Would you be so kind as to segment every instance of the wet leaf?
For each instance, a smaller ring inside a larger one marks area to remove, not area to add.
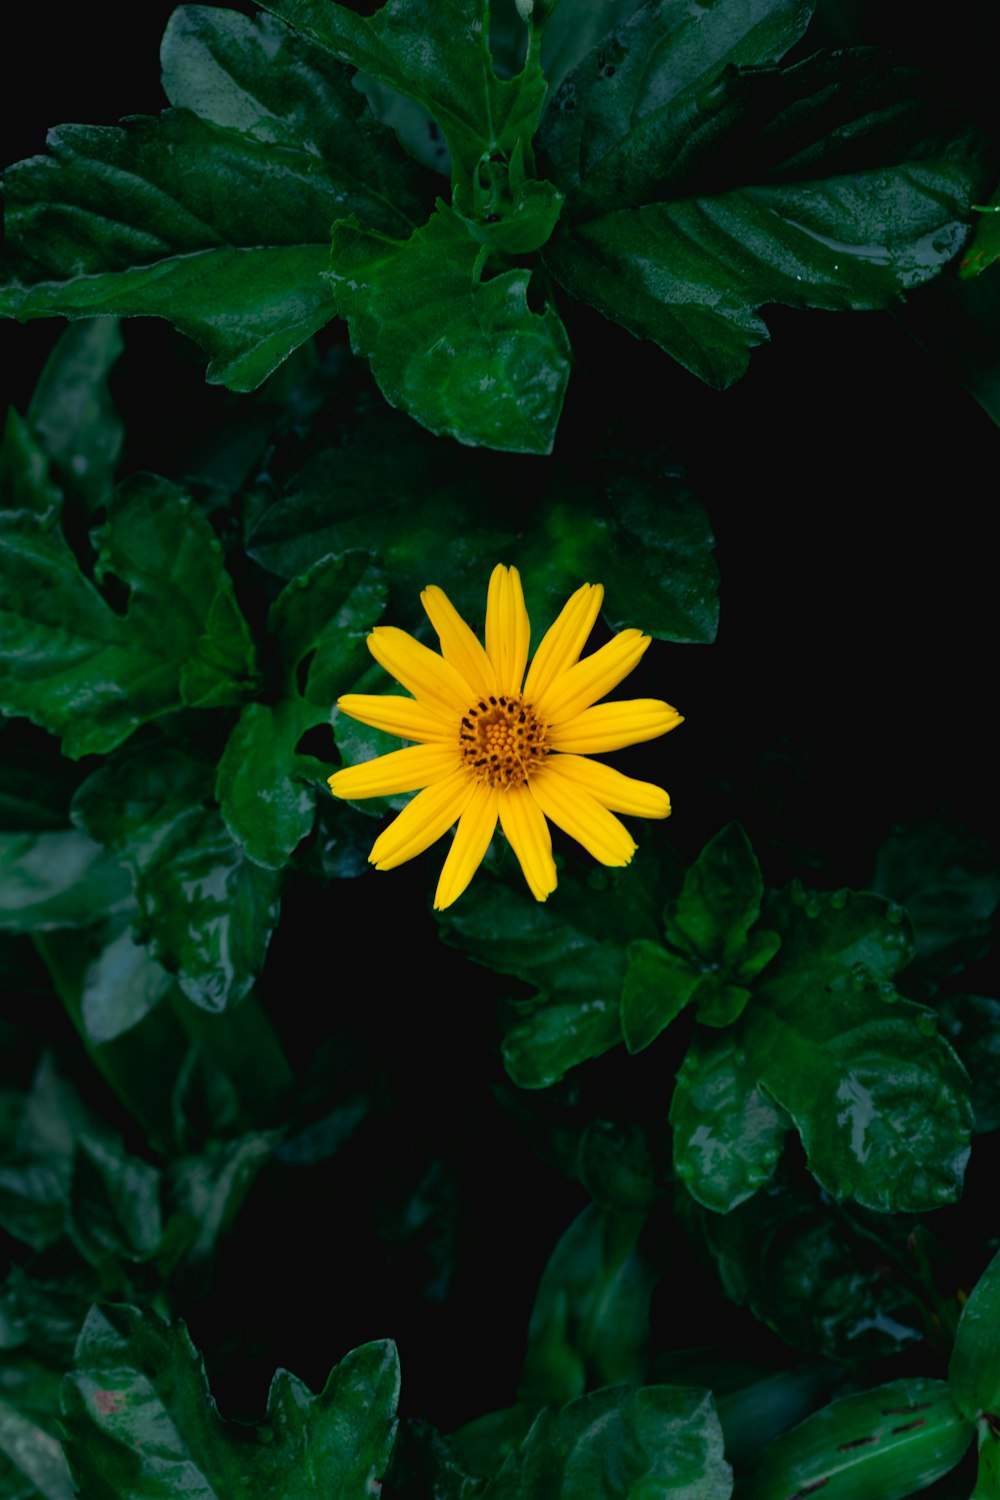
[[[76,1369],[65,1385],[63,1414],[70,1465],[80,1489],[95,1500],[152,1500],[152,1496],[176,1493],[179,1478],[191,1496],[227,1495],[227,1500],[250,1500],[265,1493],[277,1500],[302,1500],[308,1496],[372,1492],[387,1466],[393,1439],[399,1378],[395,1347],[389,1342],[368,1344],[351,1352],[332,1371],[321,1394],[314,1396],[298,1378],[280,1369],[272,1381],[264,1425],[257,1430],[221,1419],[209,1392],[202,1361],[182,1325],[167,1326],[154,1312],[120,1304],[94,1307],[84,1326],[76,1352]]]
[[[211,357],[208,379],[250,391],[333,314],[330,293],[320,274],[327,265],[330,223],[355,211],[376,228],[400,234],[425,213],[419,175],[350,84],[349,73],[308,42],[266,17],[255,20],[226,10],[192,5],[177,12],[164,38],[165,83],[178,106],[156,119],[135,115],[115,128],[63,126],[49,132],[49,154],[12,166],[5,178],[10,277],[1,305],[21,319],[43,316],[160,315],[197,341]]]
[[[681,956],[668,952],[661,944],[640,938],[628,946],[628,964],[621,991],[621,1020],[623,1036],[629,1052],[635,1054],[649,1046],[681,1011],[712,980]]]
[[[127,929],[118,933],[106,946],[85,972],[81,994],[82,1014],[88,1040],[97,1045],[108,1043],[135,1026],[169,993],[175,982]]]
[[[724,1460],[722,1435],[710,1392],[656,1385],[635,1389],[623,1386],[610,1387],[587,1394],[558,1411],[543,1410],[517,1450],[510,1454],[484,1493],[484,1500],[626,1500],[640,1500],[652,1494],[675,1500],[727,1500],[732,1492],[732,1473]]]
[[[298,752],[298,742],[312,726],[330,723],[336,696],[348,687],[367,658],[365,638],[382,613],[386,594],[382,575],[367,552],[357,551],[325,558],[290,583],[271,608],[267,628],[276,645],[280,666],[280,696],[277,702],[247,704],[225,747],[216,779],[216,793],[227,828],[252,860],[271,869],[280,869],[313,826],[318,796],[328,795],[323,784],[331,769]]]
[[[637,1247],[644,1216],[610,1214],[591,1204],[574,1220],[554,1248],[539,1283],[528,1331],[528,1347],[518,1386],[519,1400],[531,1414],[548,1405],[563,1405],[591,1388],[618,1383],[641,1385],[646,1376],[650,1302],[657,1276]]]
[[[153,744],[136,746],[107,761],[84,782],[74,800],[73,818],[125,864],[132,876],[143,936],[151,954],[176,979],[189,999],[208,1010],[222,1010],[244,998],[260,972],[278,912],[278,877],[245,857],[211,802],[212,767],[176,748]]]
[[[827,1500],[902,1500],[957,1465],[972,1440],[973,1429],[959,1414],[943,1381],[916,1379],[902,1380],[842,1398],[819,1411],[766,1448],[743,1485],[741,1500],[786,1500],[791,1495],[820,1489]]]
[[[697,1201],[716,1212],[726,1213],[751,1196],[771,1177],[777,1164],[788,1125],[787,1115],[758,1085],[759,1068],[746,1046],[743,1026],[739,1025],[718,1034],[697,1033],[678,1074],[670,1109],[670,1123],[674,1131],[674,1171]]]
[[[1000,1410],[1000,1252],[992,1260],[977,1283],[963,1309],[948,1370],[948,1380],[959,1408],[970,1421],[976,1420],[984,1411],[996,1415]]]
[[[469,233],[461,218],[440,200],[431,219],[404,241],[369,230],[355,217],[334,226],[330,276],[335,310],[349,321],[353,351],[369,358],[374,376],[390,404],[405,410],[431,431],[470,445],[526,453],[550,452],[569,376],[570,349],[567,335],[553,303],[537,314],[527,300],[530,272],[520,267],[485,276],[485,250]]]
[[[181,705],[184,673],[192,659],[214,652],[238,673],[245,656],[232,638],[230,613],[224,637],[217,629],[216,602],[233,591],[217,540],[187,495],[166,480],[141,474],[123,484],[109,510],[107,522],[95,533],[97,582],[114,578],[129,591],[126,606],[120,614],[82,572],[57,523],[21,512],[0,515],[0,613],[4,644],[0,660],[0,700],[9,712],[23,715],[62,738],[64,753],[73,758],[114,749],[139,725]]]
[[[542,252],[546,264],[564,287],[639,337],[649,338],[702,379],[723,388],[745,372],[751,349],[769,337],[759,309],[768,302],[836,310],[885,306],[940,271],[963,245],[971,203],[984,180],[963,121],[932,95],[923,82],[873,52],[817,54],[789,68],[750,67],[784,50],[808,17],[807,6],[719,6],[717,21],[702,10],[676,24],[674,6],[643,6],[566,79],[546,114],[540,139],[543,170],[569,197],[559,228]],[[707,49],[701,78],[687,56],[697,60],[703,37],[719,34],[721,45]],[[762,11],[785,17],[784,26],[760,25]]]
[[[668,910],[668,936],[675,945],[706,960],[731,967],[738,963],[745,950],[748,932],[759,916],[764,887],[758,864],[745,832],[739,824],[731,823],[707,843],[686,875],[676,906]]]
[[[19,932],[88,927],[110,913],[127,911],[131,904],[128,876],[116,859],[109,858],[101,846],[75,828],[37,833],[0,833],[0,930]]]

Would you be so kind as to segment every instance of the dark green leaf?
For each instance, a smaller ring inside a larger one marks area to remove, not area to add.
[[[786,1344],[842,1362],[890,1356],[920,1340],[925,1332],[925,1313],[911,1286],[915,1264],[901,1266],[906,1243],[906,1228],[884,1220],[870,1227],[823,1202],[818,1193],[806,1193],[777,1180],[725,1216],[695,1209],[693,1216],[699,1235],[715,1259],[725,1293],[775,1330]]]
[[[872,895],[837,892],[825,899],[791,888],[769,905],[766,919],[782,936],[782,946],[746,1014],[745,1043],[756,1078],[792,1117],[805,1145],[811,1170],[836,1200],[851,1196],[875,1211],[921,1211],[953,1200],[960,1192],[971,1122],[967,1077],[950,1047],[937,1034],[933,1014],[898,997],[888,976],[907,959],[911,947],[901,910]]]
[[[1000,186],[994,192],[988,203],[974,206],[982,217],[975,221],[975,231],[971,242],[962,258],[959,275],[966,278],[979,275],[1000,258]]]
[[[139,725],[180,705],[185,665],[218,644],[213,635],[216,602],[233,588],[222,564],[221,548],[189,497],[168,481],[141,475],[123,485],[95,537],[98,549],[95,570],[99,582],[113,576],[130,591],[125,613],[119,615],[82,571],[57,525],[23,513],[0,516],[0,611],[5,649],[0,661],[0,700],[9,711],[24,715],[63,738],[63,752],[74,758],[115,748]]]
[[[268,0],[264,7],[309,35],[341,61],[358,68],[425,107],[440,126],[450,148],[458,200],[464,208],[473,202],[477,166],[488,151],[510,160],[519,144],[529,147],[546,92],[533,41],[524,69],[509,80],[496,75],[489,49],[489,13],[483,0],[444,0],[430,9],[419,0],[390,0],[372,16],[362,16],[337,3],[318,5],[309,0]]]
[[[535,987],[538,996],[529,1013],[509,1030],[503,1044],[504,1061],[511,1078],[522,1087],[541,1089],[560,1079],[570,1067],[608,1050],[622,1040],[618,1005],[627,962],[623,938],[642,931],[655,932],[656,868],[652,856],[620,873],[595,872],[589,887],[566,881],[547,905],[536,902],[527,891],[513,890],[483,875],[440,921],[443,939],[498,972],[519,977]]]
[[[984,1437],[979,1452],[977,1483],[970,1500],[1000,1500],[1000,1440],[991,1433]]]
[[[49,134],[50,156],[30,159],[10,169],[6,178],[7,228],[14,273],[5,298],[7,310],[22,319],[61,313],[74,318],[110,313],[165,316],[210,354],[209,378],[243,391],[253,388],[332,315],[331,295],[320,274],[326,268],[331,221],[354,212],[379,229],[399,234],[424,213],[415,169],[406,165],[388,131],[376,123],[342,67],[267,17],[256,21],[225,10],[191,7],[178,13],[165,38],[164,59],[167,85],[184,106],[156,118],[132,117],[115,129],[65,125]]]
[[[777,62],[803,33],[814,9],[813,0],[751,0],[742,4],[721,4],[692,11],[682,0],[638,4],[583,57],[549,104],[540,134],[540,149],[558,168],[557,182],[572,194],[577,205],[612,207],[649,202],[660,185],[672,181],[699,133],[718,111],[715,83],[728,66]]]
[[[159,1199],[160,1172],[145,1162],[126,1154],[117,1143],[85,1139],[79,1143],[74,1157],[69,1202],[68,1233],[85,1259],[98,1268],[121,1259],[146,1260],[154,1255],[164,1236]]]
[[[774,1173],[788,1125],[787,1115],[758,1087],[759,1067],[746,1047],[744,1026],[739,1025],[716,1035],[697,1034],[679,1071],[670,1109],[670,1122],[673,1128],[675,1172],[699,1203],[724,1214],[755,1193]]]
[[[1000,1002],[994,999],[972,995],[949,995],[942,998],[937,1007],[941,1034],[949,1041],[969,1075],[971,1100],[975,1118],[975,1130],[983,1134],[1000,1128],[1000,1095],[996,1082],[1000,1075]]]
[[[0,1464],[14,1473],[0,1471],[0,1493],[4,1500],[72,1500],[75,1493],[59,1442],[56,1437],[5,1400],[0,1400]]]
[[[943,1381],[909,1378],[837,1400],[768,1446],[744,1483],[740,1500],[788,1500],[789,1496],[821,1490],[826,1500],[901,1500],[955,1467],[968,1447],[974,1430],[959,1414]]]
[[[748,933],[759,915],[764,886],[759,867],[746,834],[739,824],[731,823],[709,841],[687,873],[681,892],[668,920],[668,936],[676,945],[705,959],[732,968],[744,953]]]
[[[245,997],[261,969],[278,911],[278,881],[275,875],[249,860],[232,838],[211,799],[212,768],[177,749],[153,744],[136,746],[105,763],[84,782],[74,800],[73,817],[129,868],[150,953],[176,979],[189,999],[208,1010],[221,1010]]]
[[[81,994],[81,1009],[87,1037],[94,1044],[101,1045],[113,1040],[139,1023],[167,994],[175,982],[141,944],[137,943],[128,930],[123,930],[111,940],[85,972]]]
[[[28,411],[28,423],[55,467],[65,494],[81,499],[88,514],[110,499],[124,436],[124,427],[111,401],[106,381],[124,346],[116,319],[103,317],[69,326],[61,335],[38,380]]]
[[[318,1397],[284,1369],[272,1381],[264,1428],[258,1431],[221,1420],[207,1386],[202,1362],[181,1324],[169,1328],[156,1314],[125,1305],[95,1307],[86,1321],[77,1349],[76,1368],[64,1387],[64,1421],[70,1465],[82,1492],[96,1500],[150,1500],[163,1495],[226,1496],[226,1500],[256,1500],[264,1494],[276,1500],[302,1500],[306,1497],[373,1493],[386,1468],[392,1444],[399,1384],[398,1363],[392,1343],[371,1343],[351,1352],[332,1372]]]
[[[598,1206],[618,1214],[639,1214],[647,1212],[663,1194],[669,1174],[668,1167],[655,1150],[646,1132],[636,1125],[597,1118],[591,1121],[580,1138],[577,1159],[577,1169],[582,1182]]]
[[[290,583],[271,608],[268,625],[280,656],[282,696],[275,705],[254,703],[245,707],[222,755],[215,790],[228,828],[251,859],[269,868],[280,869],[301,840],[311,831],[315,816],[318,783],[322,783],[330,771],[296,750],[303,733],[316,725],[330,723],[336,698],[352,684],[367,656],[364,641],[385,606],[385,585],[368,552],[355,551],[325,558]]]
[[[971,1422],[984,1411],[995,1415],[1000,1413],[1000,1252],[993,1258],[973,1290],[960,1318],[948,1373],[948,1380],[959,1408]]]
[[[628,946],[628,965],[621,992],[621,1022],[624,1039],[629,1052],[635,1054],[647,1047],[693,998],[710,978],[682,957],[668,952],[661,944],[640,938]]]
[[[609,1214],[591,1204],[576,1218],[557,1243],[540,1280],[529,1327],[527,1352],[518,1387],[519,1399],[531,1414],[548,1405],[561,1406],[592,1388],[619,1382],[641,1386],[646,1374],[646,1352],[649,1339],[649,1306],[657,1276],[639,1252],[638,1243],[644,1216]]]
[[[551,449],[568,378],[570,350],[566,333],[553,304],[536,314],[528,304],[529,271],[518,268],[485,275],[487,250],[471,237],[463,220],[440,200],[431,219],[404,241],[365,228],[355,217],[334,226],[331,273],[335,310],[349,321],[353,350],[370,358],[373,374],[391,405],[403,408],[434,433],[449,435],[466,444],[519,452],[548,453]]]
[[[21,932],[88,927],[109,913],[126,911],[131,905],[127,875],[116,860],[108,857],[98,844],[74,828],[40,833],[0,833],[0,930]]]
[[[992,918],[1000,898],[1000,878],[992,852],[982,840],[940,824],[897,825],[880,848],[872,888],[906,908],[916,933],[916,959],[921,973],[935,979],[945,978],[982,955],[992,941]]]
[[[404,1419],[400,1424],[387,1481],[387,1492],[421,1497],[421,1500],[473,1500],[482,1491],[483,1479],[470,1474],[453,1438],[443,1436],[426,1422]]]
[[[745,372],[751,348],[768,338],[759,308],[769,302],[831,310],[883,307],[939,272],[963,245],[970,202],[981,186],[978,148],[951,114],[911,74],[891,68],[879,53],[819,54],[788,69],[717,68],[715,83],[679,97],[675,115],[653,113],[648,153],[637,150],[630,136],[615,138],[616,115],[610,104],[623,73],[595,90],[591,110],[573,110],[574,129],[603,143],[604,154],[572,198],[557,232],[544,249],[544,261],[566,288],[639,337],[649,338],[711,385],[726,386]],[[580,167],[554,135],[545,172],[570,194]],[[545,119],[557,122],[581,85],[570,76]],[[654,27],[666,8],[647,6],[633,20]],[[677,77],[687,82],[685,62],[676,58]],[[671,135],[684,143],[674,154],[668,149]],[[626,68],[620,88],[625,91],[633,70]],[[636,68],[646,60],[637,46]]]
[[[11,407],[7,412],[0,452],[0,512],[26,510],[46,521],[55,511],[61,502],[61,491],[51,478],[49,459],[46,451],[19,414]]]
[[[260,1171],[273,1153],[276,1133],[262,1131],[247,1134],[235,1140],[213,1143],[198,1155],[181,1158],[170,1166],[168,1180],[171,1207],[185,1215],[196,1227],[192,1240],[185,1250],[183,1268],[188,1273],[204,1268],[213,1258],[219,1239],[229,1228]]]
[[[644,1500],[653,1494],[666,1500],[727,1500],[732,1491],[731,1472],[723,1457],[723,1437],[709,1392],[666,1386],[646,1386],[638,1389],[616,1386],[587,1394],[557,1412],[548,1409],[540,1414],[517,1451],[511,1454],[483,1493],[487,1500]]]
[[[552,618],[583,579],[601,580],[606,590],[605,618],[613,630],[635,626],[662,640],[710,644],[718,626],[718,570],[713,556],[714,538],[704,508],[690,491],[675,481],[634,474],[613,476],[602,493],[589,493],[576,476],[536,511],[528,536],[517,551],[532,607],[539,618]]]

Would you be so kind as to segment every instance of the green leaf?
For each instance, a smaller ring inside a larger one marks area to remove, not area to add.
[[[353,212],[378,229],[399,234],[426,212],[418,174],[352,87],[348,73],[307,42],[266,17],[256,21],[222,9],[190,7],[177,12],[164,40],[165,82],[181,106],[154,118],[132,116],[115,129],[65,125],[48,134],[49,156],[30,158],[6,174],[7,229],[12,265],[4,306],[20,319],[61,313],[72,318],[106,314],[165,316],[212,357],[207,377],[239,390],[251,390],[332,315],[330,294],[320,275],[327,263],[330,223]]]
[[[968,1153],[971,1116],[966,1075],[948,1044],[937,1035],[932,1012],[899,998],[887,976],[907,958],[911,947],[900,910],[871,895],[836,892],[821,906],[819,898],[792,889],[779,895],[767,909],[767,920],[781,935],[782,947],[746,1014],[745,1043],[755,1077],[795,1121],[814,1174],[835,1200],[850,1196],[876,1211],[919,1212],[954,1200],[959,1194]]]
[[[971,1422],[984,1413],[1000,1414],[1000,1253],[997,1253],[981,1276],[963,1309],[948,1370],[948,1380],[958,1407]]]
[[[370,358],[373,373],[390,405],[403,408],[431,431],[471,445],[518,452],[548,453],[551,449],[569,374],[570,349],[566,332],[553,305],[534,313],[527,298],[530,272],[519,267],[485,276],[486,249],[470,236],[463,219],[439,200],[432,218],[403,241],[367,229],[354,217],[334,225],[331,271],[335,310],[348,319],[353,350]]]
[[[944,1381],[914,1378],[898,1381],[836,1400],[769,1445],[743,1484],[740,1500],[785,1500],[792,1495],[821,1489],[826,1500],[901,1500],[955,1467],[968,1447],[974,1431],[956,1409]]]
[[[986,1133],[1000,1128],[1000,1099],[996,1082],[1000,1074],[1000,1001],[986,997],[959,994],[944,996],[937,1004],[940,1032],[953,1047],[970,1077],[970,1095],[975,1119],[974,1130],[979,1133]]]
[[[968,278],[979,275],[1000,258],[1000,186],[998,186],[987,204],[972,206],[983,216],[975,222],[975,231],[971,242],[962,258],[959,271],[960,278]]]
[[[20,1500],[24,1497],[37,1497],[41,1500],[73,1500],[75,1493],[59,1442],[54,1435],[22,1413],[6,1400],[0,1399],[0,1455],[15,1472],[20,1485],[12,1487],[7,1474],[0,1473],[0,1483],[5,1500]]]
[[[63,1422],[67,1433],[67,1455],[78,1486],[94,1500],[147,1500],[170,1494],[250,1500],[265,1494],[276,1500],[302,1500],[306,1497],[371,1493],[386,1468],[392,1447],[399,1378],[395,1347],[389,1342],[368,1344],[351,1352],[333,1369],[321,1394],[315,1397],[297,1377],[279,1369],[271,1385],[264,1426],[257,1430],[222,1420],[209,1392],[202,1362],[182,1325],[168,1326],[153,1312],[120,1304],[95,1307],[86,1321],[76,1352],[76,1369],[64,1386]]]
[[[132,875],[144,935],[151,956],[176,977],[183,992],[197,1005],[216,1012],[236,1003],[247,994],[261,969],[278,912],[278,878],[247,858],[230,834],[211,802],[212,769],[177,749],[155,744],[137,745],[106,762],[82,784],[73,802],[73,818],[122,860]]]
[[[640,1386],[646,1376],[650,1302],[657,1277],[638,1250],[638,1241],[644,1222],[644,1216],[609,1214],[592,1204],[586,1207],[559,1239],[539,1282],[528,1333],[528,1347],[518,1386],[518,1398],[531,1414],[548,1405],[560,1406],[584,1393],[586,1389],[620,1382]]]
[[[581,1181],[597,1205],[618,1214],[632,1215],[646,1213],[664,1194],[670,1168],[663,1162],[659,1134],[654,1141],[640,1126],[625,1122],[596,1118],[587,1125],[580,1138],[577,1155],[577,1170]]]
[[[724,1292],[736,1303],[747,1307],[791,1347],[843,1362],[888,1357],[922,1340],[927,1316],[911,1285],[914,1265],[905,1263],[907,1226],[880,1219],[874,1223],[833,1208],[819,1196],[777,1180],[725,1215],[691,1210],[697,1234],[715,1260]]]
[[[731,968],[739,962],[745,952],[748,932],[759,916],[764,886],[757,861],[745,832],[739,824],[731,823],[709,841],[687,873],[677,903],[667,911],[667,930],[670,941],[680,949],[698,956],[712,965]]]
[[[993,854],[985,842],[962,831],[932,822],[896,826],[882,845],[877,858],[873,889],[905,907],[914,927],[916,939],[915,962],[921,974],[936,980],[950,976],[986,952],[993,938],[993,917],[1000,899],[1000,879]]]
[[[589,887],[567,881],[548,905],[536,902],[527,890],[513,890],[483,875],[440,920],[443,939],[497,972],[514,975],[533,986],[537,997],[528,1013],[508,1031],[503,1044],[504,1063],[513,1081],[524,1088],[543,1088],[557,1081],[573,1066],[605,1052],[622,1040],[618,1006],[627,963],[623,937],[640,931],[655,932],[656,868],[653,860],[639,859],[623,873],[594,872]]]
[[[742,1024],[718,1034],[697,1033],[678,1072],[669,1116],[674,1135],[674,1166],[677,1175],[700,1204],[719,1213],[727,1213],[758,1190],[771,1177],[779,1158],[789,1120],[782,1109],[758,1086],[759,1067],[747,1049]]]
[[[190,1243],[185,1249],[182,1266],[186,1274],[206,1270],[214,1256],[219,1239],[230,1227],[259,1173],[271,1157],[276,1139],[276,1132],[261,1131],[249,1133],[234,1140],[212,1143],[199,1154],[178,1159],[168,1167],[168,1187],[171,1207],[184,1215],[196,1228]]]
[[[55,467],[62,487],[68,497],[79,498],[88,514],[110,499],[124,437],[124,428],[111,400],[106,379],[125,346],[116,319],[104,317],[67,326],[51,352],[33,393],[27,416],[30,427]]]
[[[49,456],[24,420],[12,406],[7,412],[0,452],[0,512],[27,510],[45,521],[56,511],[61,501],[61,489],[51,478]]]
[[[543,1410],[516,1452],[510,1454],[496,1477],[483,1492],[484,1500],[625,1500],[647,1500],[654,1495],[672,1500],[727,1500],[732,1492],[732,1473],[724,1460],[722,1434],[710,1393],[699,1390],[656,1385],[633,1389],[621,1385],[589,1393],[558,1411]]]
[[[188,496],[166,480],[144,474],[121,486],[102,527],[95,533],[97,582],[115,579],[130,591],[124,613],[118,613],[81,569],[57,524],[22,512],[0,516],[0,622],[4,643],[0,661],[0,702],[8,711],[23,715],[62,738],[64,753],[73,758],[114,749],[139,725],[180,705],[185,665],[217,648],[238,671],[242,657],[231,652],[231,632],[220,642],[212,635],[218,599],[232,593],[217,539]]]
[[[1000,1500],[1000,1441],[993,1433],[987,1433],[982,1439],[979,1451],[979,1457],[977,1483],[970,1500]]]
[[[444,133],[451,155],[458,206],[467,207],[473,200],[476,170],[484,156],[495,152],[509,161],[520,143],[523,151],[530,147],[546,92],[537,57],[537,33],[533,34],[524,68],[512,78],[500,79],[495,72],[489,46],[489,12],[484,0],[444,0],[430,9],[419,0],[391,0],[371,16],[360,16],[341,4],[317,4],[310,0],[266,0],[265,8],[306,33],[341,61],[390,86],[427,109]]]
[[[160,1172],[149,1164],[125,1153],[119,1144],[86,1138],[77,1145],[68,1205],[68,1233],[82,1256],[97,1268],[127,1260],[148,1260],[154,1255],[163,1240],[163,1226],[159,1203]]]
[[[88,927],[106,915],[127,910],[131,905],[127,875],[117,860],[108,857],[99,844],[75,829],[34,833],[0,833],[0,931],[25,932]]]
[[[81,990],[81,1008],[87,1039],[95,1045],[106,1044],[135,1026],[158,1005],[173,987],[174,981],[127,929],[118,933],[86,969]]]
[[[279,653],[282,695],[276,704],[252,703],[245,708],[228,741],[217,771],[216,792],[228,829],[253,861],[278,870],[313,826],[317,801],[316,782],[322,783],[330,772],[296,750],[300,739],[312,726],[330,723],[336,697],[352,683],[366,658],[365,639],[385,607],[385,587],[382,575],[367,552],[355,551],[322,560],[288,585],[271,609],[267,626]]]
[[[659,944],[640,938],[628,946],[628,966],[624,977],[621,995],[621,1020],[623,1036],[629,1052],[635,1054],[647,1048],[695,996],[710,977],[692,967],[685,959],[670,953]]]
[[[533,513],[530,531],[517,553],[534,613],[552,619],[582,579],[598,579],[606,586],[605,618],[613,631],[635,626],[661,640],[711,644],[718,626],[718,571],[713,555],[714,539],[704,507],[689,490],[673,478],[617,472],[597,491],[575,474]]]
[[[759,310],[764,303],[838,310],[884,307],[939,272],[963,245],[971,200],[981,188],[980,146],[912,74],[892,68],[877,52],[819,54],[787,69],[747,68],[717,60],[707,87],[684,90],[639,126],[640,141],[615,133],[628,111],[633,80],[646,78],[646,56],[660,27],[676,82],[689,82],[680,29],[677,56],[667,22],[674,7],[645,6],[634,16],[628,52],[635,65],[615,68],[614,78],[598,75],[587,107],[575,104],[591,88],[594,54],[563,84],[546,117],[544,170],[570,197],[558,230],[542,251],[545,264],[567,289],[641,338],[649,338],[706,382],[724,388],[746,371],[750,350],[769,336]],[[574,138],[597,141],[601,160],[580,162],[556,128],[571,102]],[[756,7],[718,7],[723,16],[752,14]]]

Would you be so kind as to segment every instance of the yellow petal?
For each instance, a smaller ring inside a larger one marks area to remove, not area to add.
[[[628,629],[621,632],[605,645],[561,674],[535,705],[540,716],[551,726],[558,726],[591,706],[622,681],[636,666],[650,644],[650,638],[636,629]]]
[[[534,704],[559,675],[577,662],[592,630],[603,601],[604,591],[602,586],[585,583],[575,591],[543,638],[534,657],[525,683],[524,694],[526,700]]]
[[[683,722],[682,716],[665,701],[652,699],[619,700],[589,707],[549,732],[548,742],[554,750],[586,754],[601,754],[658,737]]]
[[[649,818],[664,818],[670,815],[670,800],[666,791],[651,783],[624,775],[615,769],[583,756],[568,754],[559,754],[547,758],[545,770],[564,779],[574,787],[583,787],[603,806],[611,811]]]
[[[471,799],[475,785],[466,770],[460,770],[419,792],[376,840],[368,859],[380,870],[391,869],[420,854],[445,833],[462,814]]]
[[[619,867],[629,863],[637,847],[624,825],[584,787],[572,784],[546,766],[533,775],[529,783],[530,793],[544,814],[554,823],[578,842],[601,863]]]
[[[433,903],[435,910],[445,910],[464,892],[486,854],[496,826],[498,814],[498,791],[483,784],[476,784],[472,797],[460,819],[452,845],[442,870]]]
[[[495,671],[500,692],[515,694],[520,692],[529,650],[530,624],[525,605],[519,574],[516,568],[498,564],[491,576],[488,592],[486,624],[486,651]]]
[[[537,900],[544,901],[557,886],[557,875],[552,853],[550,833],[543,813],[525,785],[501,791],[499,802],[499,815],[502,828],[519,862],[530,889]]]
[[[491,662],[479,640],[442,590],[435,586],[430,586],[421,593],[421,602],[439,638],[444,659],[452,664],[474,690],[474,697],[498,693],[496,677]]]
[[[341,769],[327,779],[333,794],[338,797],[353,800],[413,791],[445,778],[461,765],[457,748],[432,744],[414,746],[383,755],[361,764]]]
[[[477,695],[454,666],[403,630],[389,626],[378,626],[366,637],[372,656],[410,693],[427,707],[463,714]]]
[[[418,703],[413,699],[395,696],[348,694],[339,698],[337,705],[340,711],[357,721],[409,740],[428,743],[446,742],[450,745],[457,742],[454,713]]]

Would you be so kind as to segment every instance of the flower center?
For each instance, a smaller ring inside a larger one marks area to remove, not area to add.
[[[519,696],[484,697],[461,718],[460,745],[463,762],[479,781],[493,787],[505,788],[525,784],[532,773],[542,764],[549,752],[547,744],[547,727],[537,716],[533,708]]]

